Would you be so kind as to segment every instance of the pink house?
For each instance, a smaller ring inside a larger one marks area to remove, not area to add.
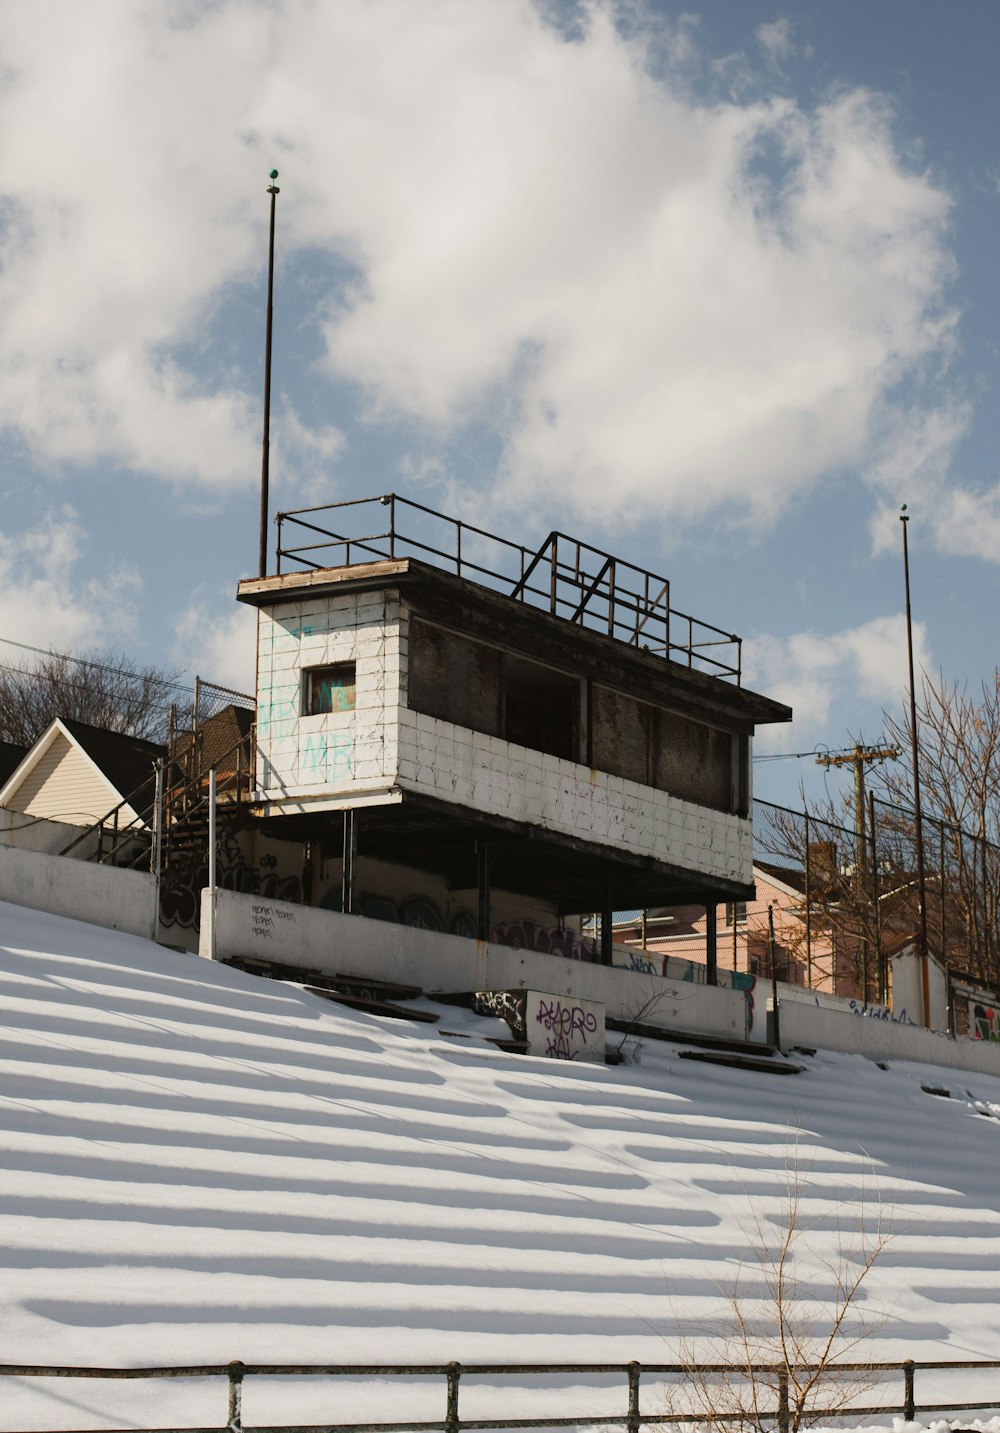
[[[753,867],[756,898],[719,907],[717,930],[717,959],[719,968],[770,980],[772,974],[781,981],[847,997],[859,997],[858,935],[840,928],[816,901],[807,921],[803,871],[757,860]],[[706,912],[703,906],[687,905],[619,913],[615,921],[615,942],[640,950],[648,968],[661,968],[664,974],[671,959],[706,965]]]

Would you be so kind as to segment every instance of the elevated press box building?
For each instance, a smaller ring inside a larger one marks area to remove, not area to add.
[[[753,896],[750,803],[751,740],[756,724],[790,720],[791,709],[741,686],[739,638],[672,609],[668,582],[556,531],[535,552],[394,496],[278,515],[277,573],[239,582],[238,599],[258,608],[257,738],[254,809],[274,832],[305,843],[325,862],[335,862],[341,908],[353,912],[406,893],[445,892],[468,912],[462,933],[490,939],[499,901],[506,915],[521,908],[562,926],[575,913],[697,902],[708,907]],[[610,962],[611,920],[605,919],[602,956]]]

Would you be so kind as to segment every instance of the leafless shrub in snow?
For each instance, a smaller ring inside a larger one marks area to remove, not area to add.
[[[839,1205],[832,1254],[803,1214],[803,1198],[810,1185],[794,1157],[785,1163],[786,1191],[780,1220],[769,1219],[753,1201],[744,1227],[748,1251],[730,1281],[720,1286],[721,1307],[705,1324],[681,1335],[676,1344],[685,1373],[683,1383],[666,1391],[666,1413],[690,1413],[692,1426],[767,1432],[776,1427],[794,1433],[821,1420],[845,1416],[878,1386],[878,1376],[870,1370],[843,1367],[866,1361],[860,1347],[887,1322],[887,1311],[866,1308],[862,1288],[891,1238],[891,1207],[879,1198],[870,1199],[864,1185],[855,1199]]]

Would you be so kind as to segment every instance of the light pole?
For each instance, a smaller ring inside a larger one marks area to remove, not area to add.
[[[909,680],[909,693],[913,789],[915,809],[915,839],[916,851],[922,992],[924,1025],[930,1028],[930,1005],[925,877],[919,768],[919,751],[915,687],[908,551],[908,521],[907,504],[902,504],[900,514],[902,527]]]
[[[278,171],[274,168],[270,173],[271,184],[267,191],[271,197],[270,204],[269,256],[268,269],[265,350],[264,400],[260,508],[259,557],[259,577],[266,576],[269,468],[269,443],[273,294],[276,197],[280,191],[274,182],[278,176]]]

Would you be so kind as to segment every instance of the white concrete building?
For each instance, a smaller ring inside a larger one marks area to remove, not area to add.
[[[739,638],[672,610],[666,581],[556,533],[534,553],[439,516],[436,545],[403,533],[404,522],[428,523],[427,511],[394,499],[372,501],[389,507],[389,529],[376,538],[344,536],[343,523],[367,509],[364,503],[283,516],[283,522],[308,528],[309,544],[279,551],[279,560],[313,564],[307,568],[240,582],[238,597],[259,609],[256,811],[290,836],[341,852],[342,907],[356,910],[381,876],[387,899],[426,880],[475,904],[475,933],[486,939],[501,891],[561,924],[571,913],[695,900],[710,905],[751,895],[750,748],[754,724],[790,719],[790,710],[739,685]]]

